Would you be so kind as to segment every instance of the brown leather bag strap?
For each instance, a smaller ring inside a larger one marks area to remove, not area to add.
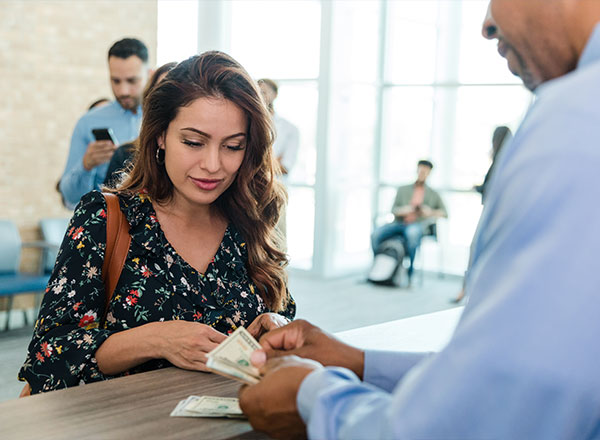
[[[102,271],[102,276],[105,287],[105,309],[102,324],[105,320],[108,312],[108,307],[119,279],[129,250],[131,239],[129,232],[129,224],[125,216],[120,209],[119,200],[116,194],[110,193],[103,193],[107,206],[106,212],[107,222],[107,234],[105,256]]]

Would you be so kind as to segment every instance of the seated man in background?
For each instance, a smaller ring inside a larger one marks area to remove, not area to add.
[[[438,193],[425,184],[434,165],[428,160],[419,160],[417,168],[417,179],[415,183],[399,187],[392,209],[392,212],[395,218],[394,222],[377,228],[372,235],[372,244],[373,252],[377,253],[379,247],[384,241],[396,237],[402,240],[410,261],[408,272],[409,286],[412,277],[415,255],[426,229],[440,217],[447,218],[447,212],[443,202]]]
[[[80,118],[76,125],[72,136],[70,149],[65,169],[60,181],[60,190],[68,207],[74,207],[83,195],[94,189],[99,189],[104,181],[109,161],[117,148],[117,144],[131,141],[138,137],[141,120],[141,96],[148,77],[148,50],[142,41],[131,38],[125,38],[113,44],[108,53],[108,62],[111,86],[116,100],[103,107],[91,110]],[[92,130],[98,128],[110,128],[115,136],[115,143],[107,140],[95,140]]]

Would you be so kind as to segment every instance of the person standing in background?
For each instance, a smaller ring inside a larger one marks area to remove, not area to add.
[[[482,204],[485,202],[486,192],[496,161],[498,155],[502,147],[508,143],[512,138],[512,133],[509,127],[505,126],[498,126],[494,131],[492,139],[492,162],[486,174],[482,184],[474,186],[475,191],[481,194],[482,198]],[[452,303],[459,303],[465,298],[465,288],[464,281],[461,290],[456,297],[451,300]],[[465,278],[466,280],[466,273]]]
[[[110,102],[111,101],[107,98],[103,97],[96,100],[90,104],[88,108],[88,112],[96,108],[100,108],[105,106],[109,104]],[[59,193],[61,199],[62,205],[68,208],[69,208],[69,206],[66,201],[61,191],[60,186],[61,181],[59,179],[56,184],[55,190]]]
[[[275,113],[274,106],[274,101],[277,97],[278,93],[278,86],[276,82],[267,78],[258,80],[259,86],[268,108],[273,118],[276,131],[276,138],[273,146],[274,154],[280,165],[283,176],[288,176],[296,162],[299,145],[299,130],[293,123]]]
[[[492,162],[485,176],[483,183],[474,187],[475,190],[481,194],[483,204],[485,200],[487,186],[495,165],[497,156],[503,146],[507,144],[512,138],[512,133],[509,127],[505,126],[499,126],[495,128],[492,139]]]
[[[142,117],[141,98],[148,76],[148,50],[144,43],[134,38],[125,38],[113,44],[108,53],[108,63],[111,87],[116,100],[103,107],[91,110],[80,118],[75,127],[71,140],[71,144],[65,169],[60,180],[60,189],[67,207],[73,208],[84,194],[99,188],[103,183],[106,175],[108,164],[119,143],[128,142],[138,137]],[[96,128],[110,128],[116,137],[115,143],[105,140],[96,141],[91,131]]]
[[[122,171],[127,169],[134,159],[136,139],[132,142],[120,145],[115,152],[109,162],[104,183],[105,186],[114,187],[119,183],[122,177]],[[144,101],[153,88],[164,79],[168,72],[174,68],[177,64],[176,62],[169,62],[157,68],[152,74],[149,79],[143,95]]]
[[[282,182],[287,185],[288,176],[296,162],[299,146],[299,130],[294,124],[275,113],[273,101],[277,98],[279,85],[271,79],[264,78],[257,81],[268,109],[273,118],[276,133],[276,137],[273,146],[274,157],[276,158],[280,166]],[[286,242],[287,229],[286,220],[286,207],[281,210],[280,220],[277,227],[283,237]]]

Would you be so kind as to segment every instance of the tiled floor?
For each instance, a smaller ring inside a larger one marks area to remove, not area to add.
[[[442,310],[455,306],[448,301],[460,290],[462,280],[455,277],[440,279],[435,276],[425,278],[422,286],[417,285],[410,289],[402,288],[377,287],[356,279],[318,280],[302,275],[294,274],[290,277],[290,290],[297,303],[298,309],[297,317],[306,319],[331,332],[336,332],[421,314]],[[16,379],[16,374],[24,359],[25,352],[33,330],[29,327],[24,327],[0,333],[0,402],[17,397],[22,385]],[[16,327],[22,320],[21,312],[11,315],[11,325]],[[5,316],[0,316],[0,325],[4,322]]]

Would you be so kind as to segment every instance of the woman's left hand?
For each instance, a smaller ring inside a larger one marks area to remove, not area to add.
[[[265,333],[271,330],[287,325],[290,321],[282,315],[275,313],[265,313],[258,316],[247,328],[248,332],[257,340]]]

